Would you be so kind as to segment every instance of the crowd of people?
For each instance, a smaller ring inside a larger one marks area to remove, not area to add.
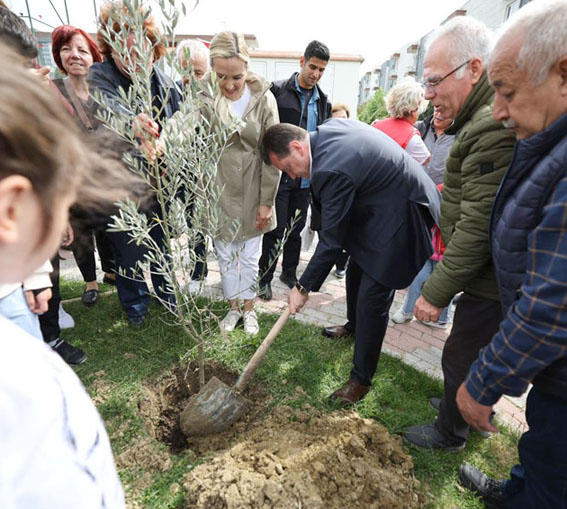
[[[279,253],[283,251],[280,280],[290,288],[287,298],[291,314],[299,313],[335,267],[338,278],[346,275],[347,323],[323,329],[327,338],[354,337],[354,358],[349,379],[329,396],[332,404],[349,407],[370,393],[396,289],[409,288],[404,304],[392,317],[397,324],[416,318],[428,326],[451,329],[443,350],[444,396],[429,401],[439,412],[434,422],[407,427],[402,436],[414,447],[452,452],[465,448],[470,431],[495,432],[493,406],[504,394],[519,396],[532,384],[525,409],[528,426],[519,443],[519,461],[506,481],[494,480],[467,463],[460,468],[461,484],[480,495],[488,507],[563,507],[567,502],[567,95],[567,0],[549,0],[526,5],[505,24],[494,45],[489,28],[470,17],[457,17],[444,24],[428,40],[422,82],[407,78],[392,89],[386,100],[389,117],[367,125],[351,119],[348,106],[331,102],[319,84],[332,55],[322,42],[311,41],[299,61],[300,71],[272,84],[249,70],[250,54],[243,35],[228,31],[217,33],[208,47],[197,41],[183,41],[175,53],[183,76],[177,84],[156,64],[168,51],[151,15],[142,16],[145,45],[136,40],[136,30],[120,17],[130,9],[118,0],[102,6],[96,42],[81,28],[65,25],[53,30],[53,58],[64,79],[49,79],[49,69],[33,68],[37,50],[34,37],[19,17],[0,4],[0,147],[0,411],[0,507],[124,507],[124,497],[103,423],[75,374],[67,367],[85,362],[87,353],[59,338],[62,325],[73,326],[61,305],[57,249],[62,245],[71,248],[84,281],[83,305],[95,306],[99,298],[94,240],[106,283],[116,285],[119,301],[132,327],[144,324],[151,294],[137,267],[145,253],[126,231],[108,231],[109,216],[116,204],[144,187],[122,164],[123,151],[149,164],[173,148],[162,134],[180,110],[188,86],[199,96],[198,111],[213,126],[238,125],[218,161],[215,184],[221,191],[219,209],[231,220],[212,239],[229,308],[219,327],[228,334],[241,323],[247,335],[260,332],[254,306],[256,296],[269,301]],[[139,202],[154,244],[165,250],[164,209],[153,194]],[[124,110],[121,101],[141,75],[149,77],[152,103],[144,112]],[[96,136],[108,136],[103,123],[119,115],[128,117],[135,148],[115,139],[104,150]],[[193,246],[196,263],[186,290],[198,294],[207,275],[207,238],[200,233]],[[163,272],[151,270],[152,290],[166,310],[175,310],[176,296]],[[315,229],[319,242],[304,272],[298,275],[302,229]],[[429,102],[434,112],[419,121]],[[459,294],[453,318],[452,300]]]

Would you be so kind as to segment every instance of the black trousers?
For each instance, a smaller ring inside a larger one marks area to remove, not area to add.
[[[456,403],[456,392],[465,379],[472,364],[478,357],[479,351],[489,343],[498,329],[503,317],[499,301],[477,297],[463,293],[458,302],[455,312],[452,330],[444,346],[442,357],[442,366],[444,377],[444,392],[435,426],[447,439],[457,444],[465,442],[468,436],[470,427],[462,417]]]
[[[349,255],[347,251],[343,249],[341,253],[337,258],[336,263],[335,261],[336,269],[340,270],[344,270],[346,267],[347,263],[349,259]]]
[[[95,227],[88,225],[82,220],[72,220],[75,239],[72,245],[72,250],[78,267],[85,282],[96,281],[96,268],[94,247],[94,238],[96,242],[102,270],[106,273],[114,273],[114,258],[111,243],[105,230],[106,226],[101,225]]]
[[[262,252],[259,264],[259,273],[261,285],[266,285],[272,281],[277,262],[275,258],[277,251],[277,243],[282,241],[284,235],[290,228],[291,223],[295,216],[297,210],[299,210],[299,217],[290,232],[283,249],[282,272],[295,275],[299,262],[301,247],[301,232],[305,226],[310,194],[309,188],[301,188],[301,178],[289,179],[288,175],[283,175],[278,190],[275,203],[277,223],[276,229],[263,235]]]
[[[393,301],[395,290],[385,287],[375,281],[360,268],[351,257],[348,267],[346,284],[347,294],[347,316],[349,321],[346,326],[355,332],[354,365],[350,376],[357,379],[362,385],[371,385],[372,379],[376,371],[389,318],[389,310]]]
[[[58,253],[51,261],[53,267],[53,271],[50,275],[52,286],[52,297],[48,304],[48,311],[40,315],[39,318],[40,326],[44,341],[48,343],[58,338],[60,334],[59,319],[59,306],[61,301],[60,288],[60,261]]]

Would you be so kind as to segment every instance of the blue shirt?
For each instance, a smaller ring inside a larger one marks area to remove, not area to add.
[[[315,131],[318,124],[318,107],[317,103],[319,99],[319,95],[317,86],[313,86],[312,92],[307,108],[307,119],[306,128],[308,132]],[[297,74],[295,76],[295,89],[300,93],[301,109],[301,114],[299,124],[300,126],[303,121],[303,116],[305,109],[305,101],[304,90],[299,86]],[[307,188],[311,185],[309,179],[301,178],[301,188]]]

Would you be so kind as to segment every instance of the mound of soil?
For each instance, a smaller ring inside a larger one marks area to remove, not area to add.
[[[338,411],[328,414],[306,405],[299,409],[283,405],[272,408],[262,388],[252,384],[244,395],[253,402],[248,413],[225,432],[198,438],[185,438],[180,431],[179,417],[190,396],[199,390],[196,367],[192,364],[187,367],[177,369],[154,384],[145,386],[138,404],[140,412],[152,436],[167,444],[172,452],[212,458],[186,475],[184,485],[187,491],[186,507],[193,509],[274,509],[307,508],[311,509],[378,508],[415,508],[424,506],[426,499],[419,482],[412,475],[413,459],[402,449],[400,437],[390,436],[385,427],[371,419],[363,419],[355,411]],[[142,466],[152,464],[154,469],[165,471],[171,466],[166,454],[157,447],[144,447],[139,442],[117,460],[119,464]],[[214,375],[231,387],[238,376],[218,364],[210,364],[206,368],[207,380]],[[305,392],[297,387],[294,395],[285,400],[295,406]]]
[[[417,508],[425,504],[425,496],[419,489],[419,483],[412,475],[413,460],[402,448],[399,437],[392,437],[382,425],[370,419],[364,419],[352,411],[341,411],[325,414],[308,407],[298,411],[286,406],[277,408],[263,420],[252,423],[233,446],[187,474],[184,485],[188,492],[186,506],[193,509],[282,508],[338,509],[349,508]]]

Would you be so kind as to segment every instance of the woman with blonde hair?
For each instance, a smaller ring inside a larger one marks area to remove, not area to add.
[[[427,164],[431,156],[421,137],[419,132],[414,126],[421,114],[426,110],[428,102],[424,97],[424,88],[412,78],[408,77],[393,87],[386,98],[386,108],[390,114],[390,118],[373,121],[372,126],[382,131],[395,141],[411,156],[422,165]]]
[[[238,119],[239,127],[231,137],[228,148],[224,151],[217,168],[216,184],[223,190],[220,202],[220,206],[224,215],[238,222],[236,231],[227,224],[214,242],[221,272],[224,295],[230,302],[231,309],[221,322],[221,329],[226,332],[233,330],[242,318],[246,334],[257,335],[259,328],[253,305],[256,294],[256,284],[262,234],[275,228],[274,204],[281,173],[275,168],[263,163],[259,147],[263,134],[267,128],[279,122],[276,100],[270,91],[270,84],[248,70],[249,57],[248,48],[242,34],[226,31],[216,34],[210,45],[211,72],[204,76],[201,84],[205,107],[211,107],[217,117],[216,121],[228,123]],[[207,84],[214,78],[218,84],[218,90],[214,98],[209,95]]]

